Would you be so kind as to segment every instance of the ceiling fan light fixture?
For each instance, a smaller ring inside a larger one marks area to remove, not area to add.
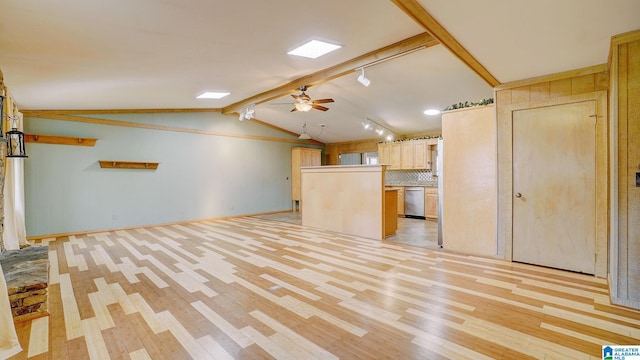
[[[360,68],[361,72],[359,76],[357,78],[358,82],[360,82],[363,86],[367,87],[369,86],[371,82],[370,79],[366,78],[365,75],[364,71],[364,67]]]
[[[295,104],[295,107],[297,111],[306,112],[310,111],[312,107],[312,105],[306,102],[299,102]]]

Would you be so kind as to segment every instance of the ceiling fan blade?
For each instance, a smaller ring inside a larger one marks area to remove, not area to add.
[[[329,108],[319,105],[315,104],[311,104],[312,108],[323,111],[325,111],[329,110]]]
[[[294,112],[298,110],[297,109],[295,106],[290,110],[290,112]]]
[[[300,99],[300,95],[291,94],[292,97],[297,101],[301,100]]]
[[[313,100],[313,103],[316,104],[321,104],[332,103],[333,101],[333,99],[320,99],[316,100]]]

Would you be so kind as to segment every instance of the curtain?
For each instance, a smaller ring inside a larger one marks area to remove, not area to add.
[[[5,158],[5,186],[3,190],[5,195],[4,202],[5,215],[3,239],[4,243],[6,249],[19,249],[21,244],[26,244],[26,233],[24,221],[24,203],[23,180],[23,163],[14,159]],[[0,265],[0,301],[0,359],[5,359],[22,351],[15,329],[9,299],[6,281]],[[18,126],[22,127],[22,114],[18,112],[19,118]]]
[[[4,196],[4,210],[5,214],[3,239],[6,250],[15,250],[29,245],[26,236],[24,201],[24,159],[16,158],[5,158],[5,173]],[[22,113],[17,112],[18,119],[17,124],[21,131],[23,119]]]

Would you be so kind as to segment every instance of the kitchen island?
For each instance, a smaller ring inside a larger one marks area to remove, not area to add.
[[[346,234],[381,240],[395,233],[397,226],[397,202],[388,199],[397,199],[397,193],[393,190],[385,191],[385,177],[386,165],[355,165],[353,166],[325,166],[305,167],[301,168],[301,197],[302,225],[330,230]]]

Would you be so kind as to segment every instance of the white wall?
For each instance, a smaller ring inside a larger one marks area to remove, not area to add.
[[[290,148],[299,144],[222,136],[136,128],[33,118],[26,118],[25,133],[98,138],[95,147],[71,146],[28,143],[25,164],[26,223],[28,236],[120,228],[141,225],[147,225],[291,209],[290,179],[291,163]],[[137,114],[93,115],[97,118],[228,133],[295,139],[290,135],[249,121],[239,122],[235,116],[225,116],[218,113],[188,113],[164,114]],[[101,169],[97,160],[147,161],[160,163],[158,170]]]

